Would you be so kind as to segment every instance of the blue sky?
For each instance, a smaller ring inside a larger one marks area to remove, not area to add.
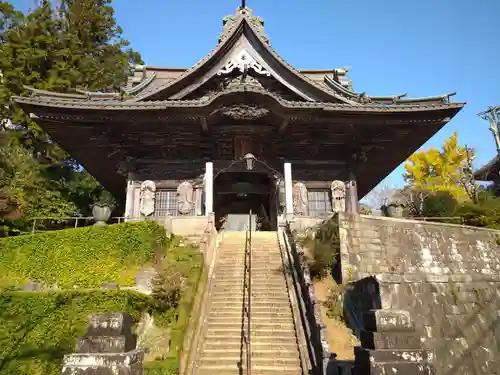
[[[415,97],[438,95],[458,91],[453,100],[468,102],[466,107],[442,130],[422,147],[438,146],[455,131],[459,132],[459,140],[478,151],[476,166],[484,165],[495,153],[495,145],[486,121],[479,118],[476,114],[491,105],[500,105],[500,0],[307,0],[247,0],[247,5],[258,15],[264,17],[266,31],[274,48],[291,64],[297,68],[328,68],[351,67],[349,74],[356,91],[366,92],[372,95],[388,95],[405,93]],[[214,48],[222,28],[222,17],[235,11],[240,4],[240,0],[174,0],[113,0],[117,19],[132,47],[140,52],[148,65],[189,67]],[[388,177],[391,185],[403,184],[401,166]],[[25,10],[34,4],[34,0],[12,0],[16,7]]]

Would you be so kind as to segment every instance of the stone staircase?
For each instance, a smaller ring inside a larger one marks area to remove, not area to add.
[[[303,375],[292,309],[283,268],[283,263],[278,243],[276,232],[252,232],[252,261],[251,358],[251,375]],[[212,278],[209,282],[208,300],[200,340],[195,358],[193,375],[225,375],[246,373],[246,345],[243,339],[247,331],[247,320],[244,311],[245,247],[245,232],[225,232],[219,245],[217,257]]]

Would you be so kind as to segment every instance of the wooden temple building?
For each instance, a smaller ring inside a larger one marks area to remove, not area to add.
[[[206,217],[215,214],[217,221],[229,214],[242,214],[251,209],[272,228],[279,214],[313,217],[324,216],[337,209],[356,211],[358,198],[366,194],[457,114],[464,104],[449,101],[453,94],[420,98],[409,98],[405,95],[373,96],[354,90],[346,69],[298,70],[291,66],[272,48],[261,18],[252,14],[252,9],[239,7],[234,15],[225,17],[218,45],[191,68],[178,68],[138,66],[121,93],[98,93],[78,91],[71,95],[34,90],[30,97],[17,97],[15,101],[63,148],[68,152],[125,205],[125,216],[131,218],[143,216],[161,217]],[[343,197],[347,193],[346,207],[337,205],[335,200]]]

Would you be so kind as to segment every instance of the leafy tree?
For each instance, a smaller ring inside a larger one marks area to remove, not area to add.
[[[41,216],[51,214],[50,216],[89,215],[89,204],[103,194],[103,188],[65,152],[21,110],[12,103],[12,96],[29,94],[26,86],[59,92],[71,92],[78,88],[91,91],[116,91],[125,83],[131,63],[142,63],[139,53],[127,48],[129,43],[121,37],[122,31],[116,22],[110,0],[61,0],[56,7],[50,0],[41,0],[30,14],[24,15],[5,2],[0,3],[0,119],[11,119],[16,129],[1,130],[6,147],[2,151],[0,163],[6,166],[1,175],[0,196],[4,196],[3,202],[11,202],[7,207],[19,207],[24,217]],[[20,180],[17,171],[22,171],[27,175]],[[0,211],[0,219],[6,221],[6,214]]]
[[[2,131],[0,135],[0,228],[9,233],[14,233],[27,228],[29,217],[49,217],[74,216],[77,212],[77,207],[73,202],[63,199],[61,192],[51,187],[51,181],[43,177],[43,167],[23,146],[18,143],[16,138],[12,136],[12,131]],[[29,214],[28,218],[25,214]]]
[[[474,190],[473,184],[468,177],[468,172],[470,161],[474,156],[473,151],[458,144],[458,134],[454,133],[451,137],[446,140],[441,150],[435,148],[431,148],[426,151],[419,151],[413,154],[404,165],[405,171],[404,178],[411,188],[418,189],[422,189],[430,192],[447,191],[456,199],[460,201],[467,200]]]
[[[139,54],[131,49],[124,50],[130,43],[122,38],[122,30],[116,23],[114,16],[114,11],[111,5],[111,0],[62,0],[59,9],[59,16],[62,22],[64,42],[72,53],[68,57],[70,66],[76,68],[75,76],[72,83],[79,87],[91,91],[117,91],[124,83],[129,73],[129,64],[142,64],[143,62]]]

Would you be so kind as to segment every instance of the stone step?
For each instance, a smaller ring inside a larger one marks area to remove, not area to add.
[[[299,355],[298,349],[297,345],[285,347],[281,347],[263,348],[262,347],[256,348],[252,344],[252,358],[270,357],[280,356],[293,358]],[[202,353],[203,356],[218,356],[222,357],[227,355],[232,357],[239,356],[241,352],[241,348],[236,346],[231,348],[203,348]],[[246,348],[244,343],[243,346],[243,356],[246,357]]]
[[[275,300],[271,298],[267,300],[262,300],[252,301],[252,311],[261,311],[267,308],[270,310],[275,309],[284,309],[282,308],[290,309],[290,301],[287,299],[283,299]],[[220,308],[228,308],[228,305],[233,304],[241,304],[234,307],[241,307],[243,300],[232,300],[221,298],[217,298],[210,301],[211,309]]]
[[[280,265],[283,263],[281,259],[274,258],[254,259],[254,257],[252,257],[252,267],[256,266],[275,265],[273,266]],[[222,260],[222,259],[216,262],[216,266],[218,266],[225,265],[223,266],[240,265],[242,268],[245,264],[249,263],[244,261],[246,260],[240,260],[226,259]]]
[[[275,284],[286,285],[283,275],[279,274],[261,274],[259,275],[252,275],[250,279],[252,285],[258,285]],[[228,282],[239,283],[242,285],[244,281],[249,281],[249,277],[242,274],[234,273],[216,273],[214,275],[213,282]]]
[[[229,315],[225,314],[220,314],[214,313],[206,316],[206,324],[211,323],[227,324],[228,325],[233,324],[237,324],[241,327],[242,321],[247,322],[248,319],[246,315],[240,314]],[[263,323],[270,324],[292,324],[292,326],[294,322],[292,314],[284,314],[280,316],[276,316],[254,315],[252,311],[251,321],[252,325],[257,324]]]
[[[282,337],[286,337],[286,340],[295,339],[296,335],[294,328],[282,329],[274,327],[268,327],[266,328],[260,328],[252,330],[251,329],[252,341],[254,336],[259,342],[261,337],[274,337],[275,335],[279,335]],[[241,337],[242,332],[241,327],[222,327],[214,326],[216,327],[207,326],[207,336],[235,336],[239,335]]]
[[[252,265],[261,265],[271,263],[277,264],[277,263],[281,264],[283,262],[282,261],[281,257],[262,257],[252,256]],[[232,258],[226,257],[224,258],[219,258],[216,263],[216,265],[240,264],[243,266],[246,262],[245,258]]]
[[[269,287],[252,285],[251,288],[252,292],[252,296],[281,295],[288,295],[287,289],[281,286],[273,286]],[[245,290],[242,285],[237,285],[233,286],[214,286],[211,291],[212,295],[216,293],[237,294],[239,295],[248,294],[248,290],[245,286]]]
[[[254,290],[252,287],[251,297],[252,295],[252,301],[256,300],[265,299],[273,299],[280,300],[284,299],[288,301],[289,297],[288,293],[281,290],[280,291],[264,290]],[[225,298],[228,300],[242,300],[243,296],[249,296],[248,290],[243,291],[242,289],[236,289],[231,292],[229,292],[226,290],[215,289],[211,291],[211,297],[216,299],[221,298]]]
[[[289,301],[283,301],[272,302],[274,301],[259,301],[255,303],[252,300],[252,313],[260,313],[268,311],[270,312],[283,311],[290,311],[291,307]],[[242,300],[239,305],[234,305],[234,306],[220,300],[210,301],[210,311],[218,311],[226,309],[226,311],[237,311],[242,309]]]
[[[251,269],[251,276],[252,280],[264,279],[265,280],[268,278],[279,278],[283,279],[283,270],[280,268],[271,268],[267,269]],[[246,270],[234,268],[228,268],[224,269],[214,269],[214,278],[218,278],[221,276],[237,276],[242,278],[242,281],[248,273]]]
[[[215,273],[212,279],[212,283],[218,283],[222,281],[225,282],[229,279],[233,281],[238,282],[242,285],[244,281],[251,281],[253,285],[257,284],[259,285],[271,283],[281,282],[282,287],[286,285],[284,276],[280,273],[275,273],[273,272],[265,274],[254,274],[253,272],[250,278],[249,275],[234,273],[227,272],[225,273]]]
[[[261,266],[273,264],[274,265],[281,265],[283,262],[281,258],[279,259],[275,257],[271,258],[256,259],[256,257],[252,257],[252,267],[257,266]],[[244,267],[244,265],[249,263],[243,259],[229,259],[220,259],[216,262],[216,266],[237,266]]]
[[[289,295],[281,292],[277,293],[267,292],[256,292],[252,290],[251,299],[251,303],[272,302],[273,300],[282,303],[289,302]],[[233,303],[242,302],[244,297],[246,304],[250,297],[247,292],[243,293],[236,291],[232,293],[225,291],[212,291],[211,297],[212,301],[216,301],[224,299],[229,303]]]
[[[251,332],[258,331],[274,331],[278,330],[289,331],[294,331],[294,326],[293,321],[279,322],[259,321],[251,320]],[[239,327],[241,333],[241,322],[235,321],[229,323],[226,321],[216,321],[209,319],[206,324],[207,328],[215,330],[223,329],[221,330],[229,329],[233,330],[234,328],[238,329]],[[246,319],[243,323],[243,328],[245,331],[248,324]]]
[[[292,311],[289,305],[285,306],[281,306],[273,308],[265,309],[258,306],[252,306],[251,312],[253,317],[262,317],[262,319],[269,319],[282,317],[289,316],[293,316]],[[212,316],[210,315],[233,317],[241,316],[243,312],[242,306],[237,306],[234,308],[228,308],[225,312],[222,310],[216,310],[212,309],[209,311],[207,316]]]
[[[269,342],[261,341],[251,341],[252,351],[258,351],[270,349],[293,351],[294,350],[298,350],[298,346],[296,340],[288,340],[278,343],[273,343],[272,347],[270,347]],[[241,342],[241,334],[239,337],[234,339],[218,340],[208,340],[203,343],[203,349],[217,349],[222,350],[226,348],[230,350],[236,349],[240,350]]]
[[[276,252],[280,251],[278,242],[271,242],[264,243],[258,243],[252,242],[250,251],[255,252],[263,252],[267,251]],[[246,248],[244,243],[238,244],[221,243],[218,247],[219,251],[232,251],[242,253],[248,252],[248,248]]]
[[[281,285],[286,285],[284,277],[281,275],[266,275],[261,275],[258,277],[253,274],[251,280],[253,285],[258,285],[275,284],[277,283]],[[222,283],[220,282],[230,283],[239,282],[243,283],[245,279],[245,275],[222,275],[214,275],[213,281],[216,283]]]
[[[259,317],[268,318],[289,316],[292,317],[291,313],[291,309],[289,305],[284,306],[270,306],[267,310],[263,308],[253,306],[251,311],[252,317]],[[209,314],[211,316],[228,316],[235,317],[236,320],[238,315],[241,319],[243,312],[242,306],[238,306],[233,308],[228,308],[224,309],[222,305],[217,304],[211,306]]]
[[[252,367],[257,366],[275,367],[280,370],[284,367],[291,367],[300,369],[300,361],[298,353],[294,356],[286,357],[285,356],[279,357],[272,356],[272,355],[264,357],[251,357]],[[242,361],[239,354],[235,354],[230,356],[228,355],[222,357],[216,355],[208,357],[203,355],[199,361],[200,367],[214,365],[230,365],[237,366],[240,361],[243,366],[246,362],[246,356],[243,355]]]
[[[283,270],[281,266],[279,267],[261,268],[251,269],[252,279],[271,277],[277,278],[278,277],[283,278]],[[244,278],[247,273],[248,275],[248,269],[241,268],[237,267],[229,267],[225,268],[214,268],[214,277],[216,278],[222,275],[227,275],[238,276]]]
[[[272,280],[281,282],[279,284],[273,283],[266,283],[267,279],[263,280],[256,280],[252,278],[252,289],[257,290],[271,290],[278,291],[280,290],[287,293],[287,289],[286,284],[284,278],[278,278]],[[220,284],[218,279],[214,279],[212,284],[214,287],[223,288],[233,289],[236,287],[243,288],[243,278],[239,284],[233,283],[229,284],[229,283],[224,284]]]
[[[278,241],[276,240],[264,241],[260,241],[252,240],[251,246],[252,250],[258,248],[274,248],[274,249],[278,247]],[[219,248],[230,248],[244,250],[245,248],[245,240],[241,240],[243,241],[223,241],[219,244]]]
[[[267,315],[268,316],[260,315],[256,315],[252,313],[251,319],[252,323],[258,323],[262,322],[267,323],[274,323],[278,324],[287,323],[293,323],[293,316],[291,313],[273,316]],[[207,322],[231,324],[238,321],[240,325],[241,323],[243,313],[237,314],[226,314],[218,313],[211,313],[206,318]],[[247,320],[246,314],[244,319]]]
[[[292,317],[293,315],[290,306],[264,310],[266,309],[256,308],[252,305],[252,318],[257,317],[263,320],[279,319],[277,318]],[[238,306],[238,307],[230,309],[222,310],[211,309],[206,316],[225,316],[236,319],[242,315],[244,310],[243,310],[242,306]]]
[[[288,296],[287,290],[283,290],[280,285],[276,284],[267,286],[259,287],[252,285],[251,288],[253,297],[265,296],[280,295],[284,295]],[[243,289],[243,286],[236,286],[232,288],[228,286],[224,285],[215,285],[211,290],[211,295],[218,294],[224,294],[229,296],[235,294],[239,296],[248,295],[248,288]]]
[[[219,366],[204,366],[197,368],[196,375],[239,375],[247,373],[244,367],[241,371],[238,367],[234,368],[233,367],[229,368],[225,366]],[[251,374],[254,375],[302,375],[303,373],[300,368],[286,369],[279,368],[278,370],[274,369],[260,368],[263,366],[252,366]]]
[[[252,266],[251,269],[247,267],[247,268],[241,265],[219,266],[214,268],[215,274],[226,273],[232,273],[242,275],[250,271],[252,272],[252,275],[263,274],[278,274],[282,275],[284,266],[282,264],[276,265],[271,265],[268,264],[256,267]]]

